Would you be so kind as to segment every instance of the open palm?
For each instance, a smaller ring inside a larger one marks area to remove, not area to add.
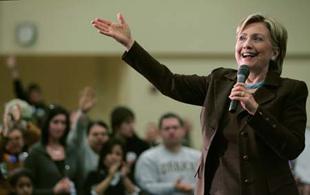
[[[126,23],[124,18],[121,14],[117,14],[117,17],[118,23],[115,23],[105,19],[96,18],[96,19],[92,21],[92,25],[96,28],[97,28],[100,33],[113,38],[119,42],[123,45],[128,49],[132,46],[133,42],[128,24]]]

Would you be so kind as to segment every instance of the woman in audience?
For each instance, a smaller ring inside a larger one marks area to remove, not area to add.
[[[139,190],[128,177],[128,168],[124,162],[125,156],[125,151],[122,142],[116,139],[114,139],[109,141],[105,144],[100,152],[100,156],[98,166],[98,170],[90,172],[86,180],[85,185],[85,194],[96,194],[115,195],[119,195],[132,194],[130,195],[138,194]]]
[[[34,177],[34,194],[68,194],[76,191],[74,183],[72,182],[78,180],[78,164],[76,152],[73,147],[66,145],[66,139],[70,128],[70,124],[68,112],[63,107],[51,105],[49,108],[46,119],[43,124],[41,142],[35,145],[34,146],[25,162],[25,167],[31,170]]]

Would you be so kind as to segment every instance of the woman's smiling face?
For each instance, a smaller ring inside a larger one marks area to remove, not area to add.
[[[237,34],[237,39],[235,47],[235,56],[238,66],[243,65],[248,65],[251,70],[263,70],[267,69],[266,71],[267,73],[270,60],[276,58],[278,54],[278,50],[272,46],[270,33],[264,23],[260,22],[254,23],[249,24]]]

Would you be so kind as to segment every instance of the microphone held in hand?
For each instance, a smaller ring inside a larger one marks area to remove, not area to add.
[[[237,82],[241,83],[245,83],[245,82],[248,77],[249,73],[249,69],[247,65],[241,65],[238,70],[237,75]],[[235,112],[238,105],[238,101],[234,100],[233,99],[230,103],[229,110],[229,112],[233,113]]]

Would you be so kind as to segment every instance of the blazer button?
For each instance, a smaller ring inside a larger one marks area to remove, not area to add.
[[[249,183],[249,179],[245,178],[244,181],[244,183],[248,184]]]
[[[244,155],[242,156],[243,160],[248,160],[249,159],[248,155]]]

